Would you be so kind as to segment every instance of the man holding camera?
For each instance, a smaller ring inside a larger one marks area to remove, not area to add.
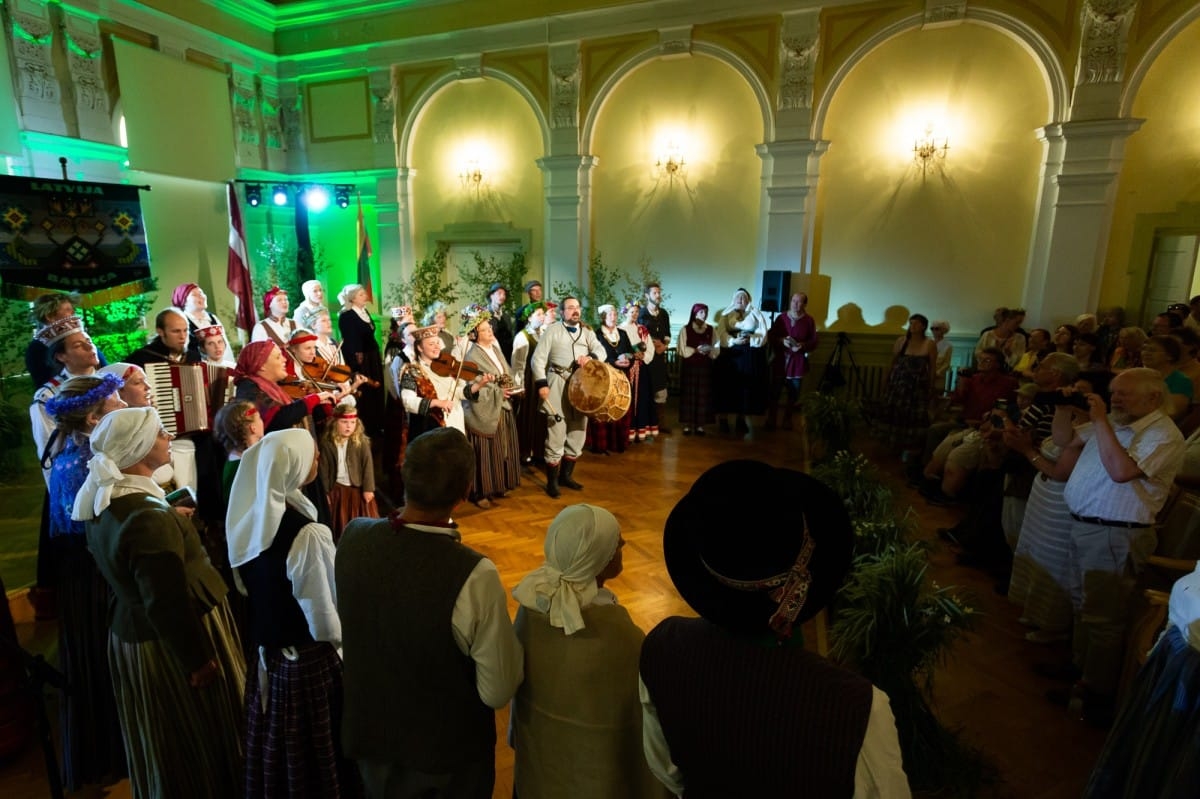
[[[1183,435],[1161,409],[1167,390],[1159,373],[1147,368],[1134,368],[1118,374],[1110,384],[1112,412],[1107,411],[1101,396],[1086,394],[1090,422],[1075,429],[1069,404],[1057,407],[1053,423],[1054,442],[1062,447],[1083,446],[1063,496],[1074,520],[1069,547],[1071,562],[1071,590],[1075,611],[1072,669],[1042,671],[1050,676],[1079,679],[1069,695],[1064,692],[1050,698],[1068,700],[1089,722],[1104,724],[1111,718],[1113,699],[1121,669],[1127,615],[1135,581],[1156,544],[1154,519],[1166,500],[1174,478],[1182,464],[1185,448]]]

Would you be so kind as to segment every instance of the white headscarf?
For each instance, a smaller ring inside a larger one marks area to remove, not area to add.
[[[317,521],[316,509],[300,489],[311,470],[315,455],[315,442],[307,431],[300,429],[288,429],[270,433],[244,452],[232,486],[227,515],[226,534],[231,567],[237,567],[255,558],[271,546],[288,505],[311,521]]]
[[[123,408],[106,414],[91,433],[90,442],[93,455],[88,464],[88,475],[76,496],[71,518],[77,521],[87,521],[100,515],[110,504],[114,487],[123,477],[122,470],[138,463],[150,453],[162,429],[160,420],[154,408]]]
[[[570,635],[585,627],[581,610],[593,601],[598,591],[596,576],[611,562],[617,551],[620,534],[617,519],[606,509],[586,504],[571,505],[560,512],[549,526],[544,547],[546,560],[542,566],[529,574],[514,588],[513,595],[521,605],[548,615],[552,625]]]

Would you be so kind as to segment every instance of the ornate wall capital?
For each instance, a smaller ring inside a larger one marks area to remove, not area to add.
[[[553,129],[564,129],[577,128],[579,123],[579,90],[581,74],[580,57],[578,43],[567,47],[551,48],[549,65],[550,73],[550,124]]]
[[[1126,54],[1130,29],[1138,0],[1086,0],[1081,10],[1081,34],[1080,55],[1076,78],[1076,85],[1107,83],[1120,83],[1124,77]]]
[[[815,66],[819,49],[819,14],[813,10],[794,14],[785,15],[780,34],[780,50],[782,62],[780,72],[779,92],[776,102],[779,110],[807,110],[813,107],[813,83]]]

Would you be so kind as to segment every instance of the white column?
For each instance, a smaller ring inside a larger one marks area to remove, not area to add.
[[[403,278],[403,247],[401,241],[400,204],[398,200],[400,180],[392,175],[377,179],[375,189],[375,210],[377,230],[377,240],[374,244],[378,257],[380,273],[379,297],[386,295],[389,284],[400,282]]]
[[[590,208],[590,171],[597,161],[596,157],[576,155],[558,155],[538,159],[537,164],[542,171],[545,200],[544,251],[545,278],[544,283],[548,292],[552,292],[555,281],[572,281],[579,284],[584,282],[588,256],[587,241],[589,225],[587,214]]]
[[[788,140],[757,145],[756,150],[763,163],[757,266],[758,270],[776,270],[806,273],[812,270],[813,233],[815,222],[816,189],[819,171],[819,160],[829,146],[829,142],[816,140]]]
[[[1051,124],[1037,133],[1044,143],[1046,154],[1022,301],[1031,320],[1046,328],[1098,306],[1117,181],[1127,137],[1139,129],[1143,119],[1116,119]]]
[[[412,205],[412,183],[417,173],[417,169],[406,167],[399,167],[396,172],[394,198],[396,205],[396,218],[395,238],[396,254],[395,267],[398,271],[398,280],[406,279],[412,275],[416,264],[416,243],[414,239],[414,221]],[[384,196],[381,186],[380,197]]]

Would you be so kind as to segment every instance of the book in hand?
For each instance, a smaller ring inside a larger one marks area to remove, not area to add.
[[[164,500],[172,507],[182,507],[195,509],[197,505],[195,494],[190,487],[184,486],[166,495]]]

